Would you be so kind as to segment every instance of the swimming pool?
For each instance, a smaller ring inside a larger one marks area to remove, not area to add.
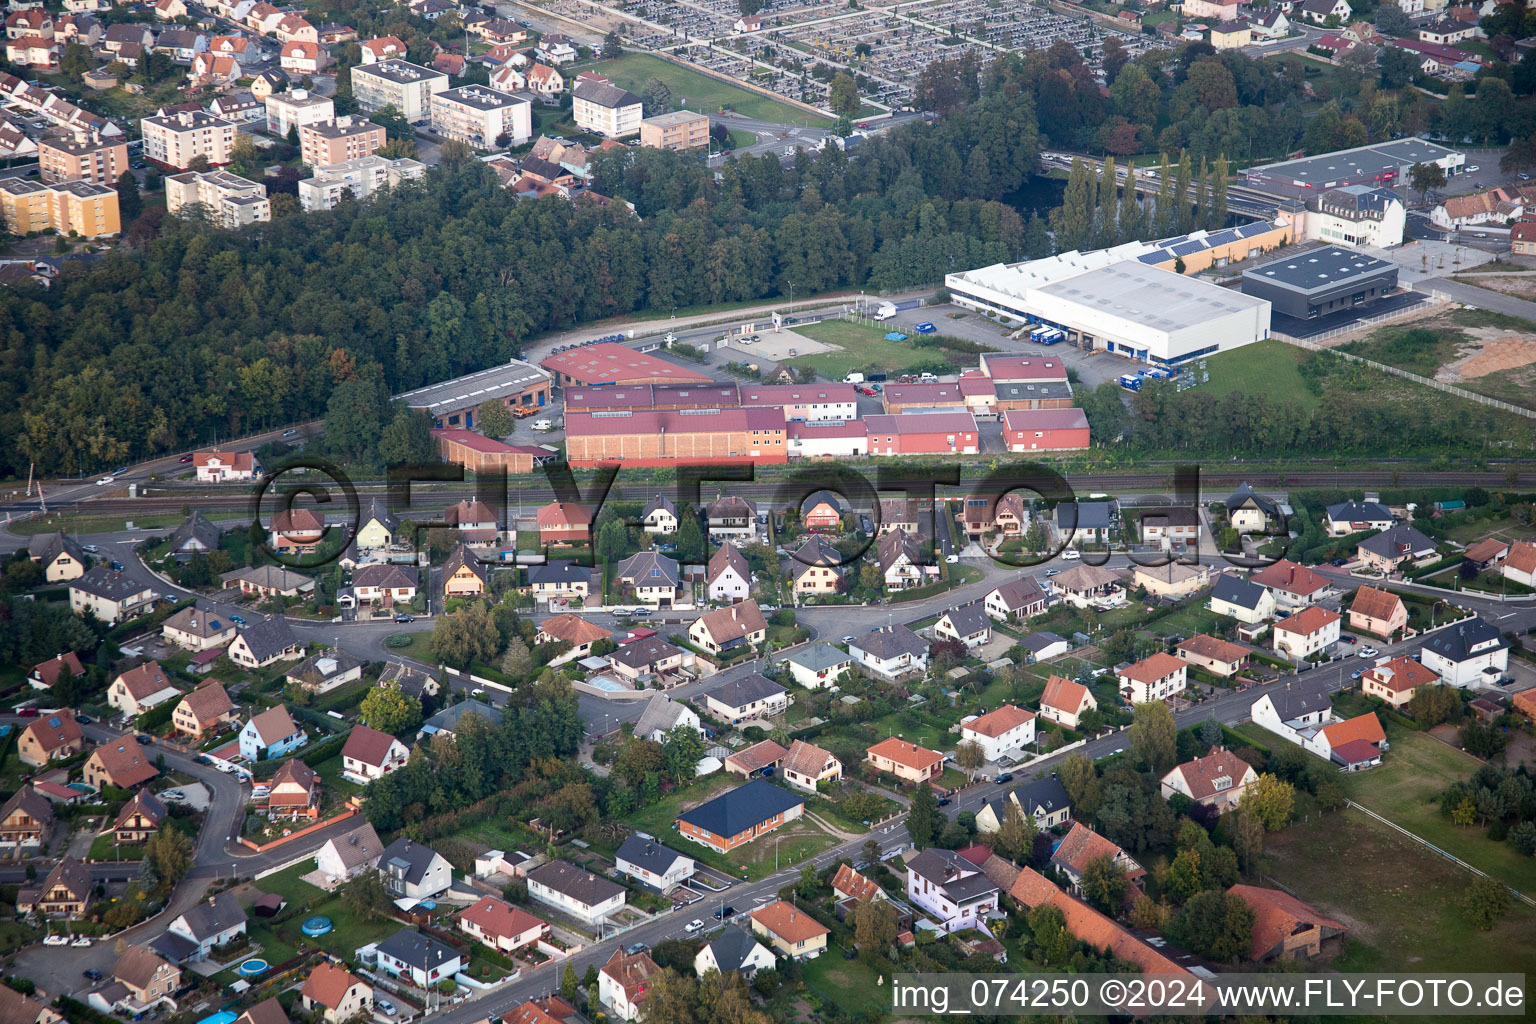
[[[587,685],[609,692],[631,692],[633,688],[608,677],[600,676],[587,681]]]
[[[197,1024],[231,1024],[238,1019],[238,1014],[231,1011],[221,1011],[221,1012],[208,1016],[197,1022]]]

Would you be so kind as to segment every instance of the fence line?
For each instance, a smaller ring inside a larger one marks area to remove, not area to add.
[[[1394,822],[1351,800],[1346,800],[1346,805],[1364,813],[1373,819],[1388,826],[1397,832],[1423,846],[1434,853],[1483,878],[1493,878],[1487,873],[1411,832]],[[1536,908],[1536,900],[1505,884],[1514,897],[1531,906]]]
[[[1308,339],[1295,338],[1278,332],[1272,332],[1272,336],[1287,343],[1312,351],[1330,353],[1342,359],[1364,365],[1387,374],[1399,377],[1436,390],[1530,419],[1536,419],[1536,411],[1516,405],[1376,361],[1320,344],[1318,340],[1359,330],[1361,326],[1371,325],[1399,318],[1420,309],[1441,304],[1436,300],[1428,300],[1392,313],[1366,319],[1344,328],[1339,328]]]

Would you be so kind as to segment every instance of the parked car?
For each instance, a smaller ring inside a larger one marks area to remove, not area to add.
[[[48,934],[43,941],[44,946],[63,946],[67,945],[69,941],[69,936],[62,934]]]
[[[856,639],[856,637],[852,635],[846,635],[841,638],[841,642],[845,644],[849,644],[853,643]]]
[[[868,397],[876,397],[879,393],[872,387],[865,385],[859,385],[856,389],[859,393]]]
[[[539,431],[548,431],[553,429],[553,422],[547,418],[541,418],[533,422],[532,429]]]
[[[154,742],[154,737],[148,734],[138,734],[136,738],[139,743],[143,745],[152,745]]]
[[[17,711],[18,717],[25,718],[33,718],[38,717],[40,713],[39,708],[34,705],[22,708]]]
[[[285,437],[289,437],[293,436],[297,434],[297,430],[295,429],[291,428],[284,431],[281,436]]]
[[[1078,560],[1082,557],[1077,550],[1072,548],[1066,548],[1061,552],[1060,557],[1064,560]]]
[[[386,999],[375,996],[374,1003],[376,1010],[383,1013],[387,1016],[393,1017],[398,1014],[398,1009],[390,1002]]]
[[[934,333],[936,330],[936,326],[931,322],[923,322],[915,325],[915,330],[920,333]]]
[[[240,626],[246,626],[246,621],[242,616],[233,614],[229,616],[230,620]]]
[[[76,723],[83,725],[88,725],[92,723],[93,719],[87,715],[82,714],[76,716]]]
[[[1334,567],[1341,567],[1348,564],[1347,559],[1343,558],[1334,558],[1331,563]]]
[[[88,968],[82,971],[83,976],[92,981],[98,981],[103,980],[104,976],[100,970],[93,968]],[[89,945],[89,939],[86,944]]]
[[[84,936],[80,936],[71,941],[70,946],[74,948],[89,948],[92,944],[91,938]]]
[[[642,952],[648,951],[650,947],[646,943],[640,942],[636,942],[625,948],[626,955],[632,956]]]
[[[1360,642],[1357,637],[1351,634],[1345,633],[1341,633],[1339,639],[1342,642],[1350,644],[1356,644]]]
[[[1060,574],[1061,570],[1052,568],[1045,571],[1044,575],[1048,578],[1053,577]]]
[[[395,623],[410,623],[415,621],[414,616],[406,614],[397,614],[394,618]]]
[[[181,457],[178,461],[183,464],[193,462],[194,455],[188,454]]]
[[[1375,647],[1367,646],[1359,649],[1356,656],[1363,658],[1374,658],[1380,653]]]
[[[946,563],[953,564],[958,563],[960,559],[957,554],[948,554],[945,559]]]
[[[115,560],[110,560],[110,567],[113,572],[119,573],[125,570],[122,563],[114,559]]]
[[[694,919],[685,926],[685,933],[692,934],[701,930],[704,928],[704,922],[699,919]]]
[[[1480,166],[1476,165],[1472,165],[1465,168],[1465,173],[1469,174],[1473,174],[1479,172]]]
[[[734,907],[728,905],[716,910],[714,916],[716,920],[727,920],[735,915],[736,912]]]
[[[1352,672],[1350,678],[1353,680],[1358,680],[1369,670],[1366,668],[1361,668]]]
[[[948,806],[952,801],[950,797],[944,796],[946,797],[939,797],[937,801],[939,807]]]
[[[82,546],[82,550],[93,555],[99,551],[99,546],[92,544],[87,544]]]
[[[112,483],[115,478],[111,475],[107,475],[97,480],[96,483],[98,486]]]

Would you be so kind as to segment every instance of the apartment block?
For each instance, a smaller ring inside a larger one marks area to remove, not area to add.
[[[612,85],[582,80],[573,90],[573,120],[578,127],[608,138],[621,138],[638,134],[641,130],[643,104],[641,99],[628,91]]]
[[[470,85],[433,94],[430,98],[430,118],[433,132],[447,139],[457,139],[480,151],[522,145],[532,137],[531,104],[525,99],[477,85]],[[505,144],[499,145],[497,140],[504,134],[509,138]]]
[[[300,88],[289,92],[270,95],[265,101],[267,130],[270,135],[286,136],[290,128],[330,121],[335,118],[334,103],[332,99]]]
[[[174,113],[150,116],[140,120],[145,158],[161,166],[177,170],[187,170],[194,157],[203,156],[212,167],[229,164],[237,128],[234,123],[201,111],[179,111]]]
[[[674,111],[643,119],[640,125],[640,142],[642,146],[674,150],[678,151],[706,147],[709,141],[710,122],[707,115],[688,111]]]
[[[377,189],[386,186],[393,186],[404,180],[420,178],[425,174],[425,165],[415,160],[406,158],[391,160],[374,154],[367,156],[317,168],[314,177],[298,181],[298,194],[301,207],[306,212],[332,209],[349,190],[356,199],[364,199]]]
[[[115,184],[120,175],[130,168],[126,143],[121,137],[105,141],[98,135],[87,135],[51,135],[39,140],[38,147],[41,180],[48,184],[71,180],[81,180],[105,184]]]
[[[256,222],[270,220],[270,206],[265,186],[248,180],[227,171],[218,170],[203,173],[189,172],[167,177],[165,183],[168,213],[178,214],[185,205],[200,204],[208,209],[212,219],[223,227],[232,229]]]
[[[70,181],[47,184],[21,178],[0,179],[0,214],[6,230],[21,235],[52,229],[63,235],[75,234],[87,238],[110,236],[121,231],[118,196],[114,188],[88,181]]]
[[[326,166],[371,155],[387,142],[385,129],[363,118],[345,114],[331,120],[300,125],[299,136],[303,164],[313,168]]]
[[[449,75],[401,60],[390,60],[352,68],[351,74],[354,97],[363,111],[370,113],[391,105],[414,124],[429,121],[431,110],[431,96],[449,90]]]

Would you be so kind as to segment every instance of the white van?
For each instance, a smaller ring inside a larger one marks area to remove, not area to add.
[[[852,372],[844,377],[842,383],[849,384],[861,384],[865,382],[865,375],[861,372]]]
[[[546,418],[541,418],[534,421],[531,428],[537,431],[548,431],[553,429],[553,425],[552,421]]]

